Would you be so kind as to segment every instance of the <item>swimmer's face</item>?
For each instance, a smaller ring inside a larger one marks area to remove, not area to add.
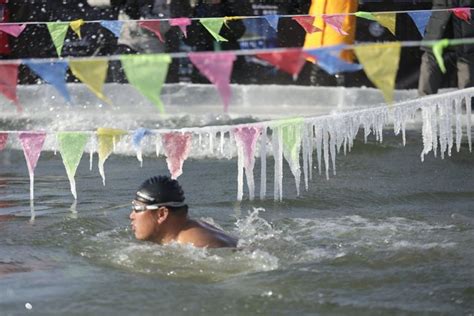
[[[131,221],[131,228],[134,233],[135,237],[139,240],[148,240],[152,238],[155,232],[157,227],[156,216],[156,211],[151,210],[147,210],[139,212],[136,212],[133,207],[129,217]],[[146,206],[142,203],[137,201],[132,202],[137,205],[141,205]]]

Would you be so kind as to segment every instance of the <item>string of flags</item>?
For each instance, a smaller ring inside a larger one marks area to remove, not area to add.
[[[156,148],[156,156],[164,155],[171,177],[178,178],[183,172],[183,165],[194,147],[201,152],[203,139],[208,138],[209,156],[231,158],[236,151],[238,159],[237,199],[242,201],[244,188],[244,173],[250,200],[255,198],[254,166],[257,157],[261,158],[260,198],[265,200],[266,194],[267,155],[271,154],[274,158],[274,200],[283,200],[283,162],[286,161],[295,179],[296,191],[300,195],[300,182],[303,177],[306,191],[313,176],[313,165],[317,164],[319,175],[324,170],[328,180],[330,169],[336,175],[336,156],[341,150],[345,154],[350,151],[360,128],[363,128],[365,142],[370,134],[374,134],[377,141],[383,142],[383,128],[388,125],[393,126],[396,135],[401,134],[405,145],[405,127],[421,110],[423,123],[422,131],[423,143],[422,160],[431,150],[436,157],[439,152],[443,160],[446,153],[450,156],[455,143],[456,150],[460,152],[463,135],[467,135],[468,148],[472,152],[471,99],[474,95],[474,87],[443,94],[439,94],[402,102],[389,108],[382,106],[344,113],[305,118],[299,117],[280,120],[230,126],[219,126],[170,130],[153,130],[141,128],[131,131],[107,128],[100,128],[95,131],[59,131],[55,132],[37,131],[0,131],[0,151],[5,149],[8,145],[12,146],[16,136],[23,150],[30,178],[30,198],[34,200],[34,172],[47,137],[55,137],[54,147],[59,149],[70,184],[72,195],[77,199],[75,174],[84,152],[87,147],[90,153],[90,169],[92,170],[93,155],[97,151],[99,172],[105,185],[105,162],[114,151],[118,143],[126,143],[127,148],[133,148],[139,161],[143,162],[142,152],[144,144]],[[313,162],[313,153],[316,153],[317,162]],[[452,121],[455,126],[455,134],[452,129]],[[230,147],[237,150],[224,151]]]
[[[368,77],[382,92],[387,103],[391,103],[393,99],[393,93],[400,60],[401,48],[405,46],[432,46],[441,70],[445,71],[444,61],[442,57],[444,49],[449,46],[468,44],[474,44],[474,39],[446,39],[438,41],[412,42],[396,42],[330,46],[314,49],[291,48],[281,49],[238,51],[212,52],[198,52],[170,54],[149,54],[75,58],[6,60],[0,61],[0,92],[17,106],[18,112],[22,110],[17,93],[18,67],[22,64],[27,66],[47,83],[55,87],[68,104],[74,104],[66,84],[66,73],[69,68],[73,75],[87,86],[96,96],[108,104],[112,104],[103,91],[110,60],[119,60],[130,84],[155,105],[164,114],[165,109],[161,100],[161,91],[167,75],[172,58],[188,57],[192,63],[210,82],[214,84],[223,102],[225,112],[227,113],[232,94],[230,83],[234,62],[238,55],[252,55],[289,74],[296,78],[309,58],[316,61],[318,65],[328,73],[332,75],[339,73],[359,71],[363,69]],[[350,63],[340,58],[340,52],[353,49],[360,63]]]

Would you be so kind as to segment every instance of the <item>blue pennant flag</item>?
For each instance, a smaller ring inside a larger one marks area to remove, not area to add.
[[[408,13],[416,25],[422,37],[424,37],[426,27],[430,18],[432,13],[429,11],[425,11],[421,12],[410,12]]]
[[[143,128],[139,128],[134,132],[133,139],[133,145],[137,148],[139,148],[142,140],[145,136],[152,134],[150,130]]]
[[[27,60],[23,60],[22,63],[25,64],[46,82],[52,85],[60,92],[67,102],[71,103],[71,98],[67,89],[65,78],[68,67],[68,63],[64,61],[48,62],[44,62],[40,63]]]
[[[363,69],[362,65],[354,63],[349,63],[339,58],[340,51],[344,48],[345,45],[338,45],[333,47],[316,49],[305,51],[309,54],[313,56],[317,59],[317,64],[330,75],[333,75],[344,72],[355,72]]]
[[[124,22],[122,21],[103,20],[99,23],[102,24],[100,25],[112,32],[117,38],[120,36],[122,28]]]
[[[276,31],[278,31],[279,15],[275,15],[273,14],[271,15],[266,15],[264,16],[266,20],[272,28]]]

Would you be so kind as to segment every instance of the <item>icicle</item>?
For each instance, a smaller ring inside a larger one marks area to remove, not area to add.
[[[428,108],[431,112],[431,119],[432,139],[432,145],[434,157],[437,157],[438,145],[438,137],[439,133],[438,132],[439,127],[438,116],[437,107],[436,105]]]
[[[440,104],[438,105],[439,115],[439,137],[440,147],[441,159],[444,159],[444,155],[447,149],[447,135],[448,133],[446,125],[447,125],[447,113],[446,104]]]
[[[324,159],[326,174],[326,179],[329,180],[329,167],[330,169],[329,162],[329,141],[328,136],[329,138],[328,132],[326,128],[327,127],[327,123],[326,123],[322,130],[323,140],[323,146],[324,150],[323,151],[324,155]]]
[[[424,156],[428,154],[433,148],[433,144],[432,123],[432,117],[431,119],[432,112],[430,108],[425,107],[421,109],[422,113],[423,126],[422,128],[423,150],[421,154],[421,161],[423,162],[424,160]]]
[[[457,152],[459,152],[461,147],[462,135],[462,120],[461,99],[456,99],[455,101],[455,105],[456,125],[456,148]]]
[[[329,139],[329,151],[331,158],[333,170],[333,175],[336,176],[336,140],[337,138],[336,133],[331,123],[328,127]]]
[[[238,161],[238,172],[237,183],[238,187],[237,198],[238,201],[242,201],[243,197],[243,183],[244,163],[244,156],[243,147],[239,145],[237,145]]]
[[[406,123],[404,120],[402,123],[402,137],[403,145],[405,148],[406,144]]]
[[[244,168],[246,176],[249,192],[249,196],[250,200],[253,200],[255,195],[255,188],[253,172],[255,163],[255,151],[257,142],[259,137],[261,133],[261,127],[240,127],[233,130],[237,148],[239,149],[239,155],[242,154],[244,158],[243,163]]]
[[[222,156],[224,153],[224,144],[225,140],[224,135],[224,131],[221,131],[220,134],[220,152]]]
[[[472,152],[472,131],[471,126],[472,126],[471,122],[472,116],[471,110],[472,112],[471,105],[471,96],[467,96],[465,99],[466,111],[466,130],[468,141],[469,151]]]
[[[307,126],[308,134],[308,159],[309,177],[311,181],[313,178],[313,153],[314,149],[313,145],[314,139],[314,135],[313,131],[314,131],[313,125],[312,123]]]
[[[202,135],[200,132],[198,135],[198,141],[199,147],[201,150],[202,144]]]
[[[305,124],[303,131],[302,139],[303,157],[303,170],[305,186],[305,190],[308,191],[309,185],[308,181],[309,175],[309,161],[308,163],[309,155],[309,149],[310,137],[307,124],[306,126]]]
[[[301,171],[300,164],[300,159],[302,140],[302,134],[304,125],[304,121],[301,119],[294,119],[289,125],[284,126],[280,129],[283,139],[283,154],[290,167],[290,169],[295,179],[296,190],[298,197],[300,194]]]
[[[448,137],[447,141],[448,145],[448,154],[451,158],[452,148],[454,143],[453,142],[453,136],[454,138],[452,125],[453,107],[453,103],[451,100],[447,101],[446,108],[447,112],[446,119],[447,137]]]
[[[93,165],[93,156],[97,149],[97,141],[96,136],[95,134],[90,137],[89,148],[89,167],[90,171],[92,171]]]
[[[161,152],[162,145],[162,141],[160,135],[156,135],[155,146],[155,148],[156,156],[159,157]]]
[[[209,131],[209,151],[211,155],[214,153],[214,136],[215,136],[213,132]]]
[[[272,138],[272,142],[274,161],[275,165],[274,166],[274,201],[282,201],[282,191],[283,171],[282,173],[283,165],[283,153],[282,146],[283,140],[281,131],[277,128],[273,128]]]
[[[317,155],[318,169],[319,175],[321,175],[322,171],[322,129],[323,128],[314,126],[315,139]]]
[[[264,127],[262,133],[260,145],[261,170],[261,174],[260,195],[260,200],[264,200],[266,196],[266,176],[267,152],[267,127]]]
[[[55,141],[53,147],[53,153],[55,157],[57,155],[58,139],[58,134],[56,134],[55,137]]]

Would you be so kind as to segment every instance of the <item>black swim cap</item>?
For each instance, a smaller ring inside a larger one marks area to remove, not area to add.
[[[150,178],[141,184],[137,191],[136,195],[135,200],[139,201],[148,205],[170,202],[170,206],[178,207],[185,206],[184,202],[185,198],[184,193],[178,181],[174,180],[167,176],[157,176]]]

